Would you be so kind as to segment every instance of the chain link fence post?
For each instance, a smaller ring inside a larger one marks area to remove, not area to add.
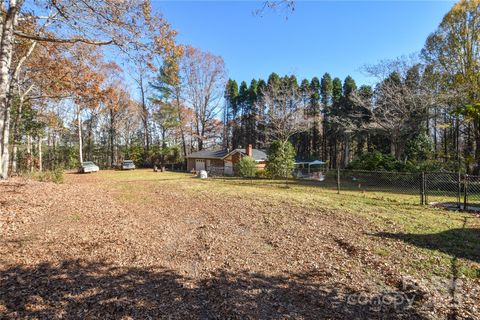
[[[459,170],[458,174],[458,178],[457,193],[457,207],[460,211],[461,207],[461,193],[462,189],[461,174]]]
[[[425,172],[421,172],[420,191],[420,201],[421,205],[425,205],[426,204],[425,191],[425,185],[426,187],[425,178]]]
[[[464,191],[464,204],[463,208],[464,210],[468,210],[468,174],[465,174]]]

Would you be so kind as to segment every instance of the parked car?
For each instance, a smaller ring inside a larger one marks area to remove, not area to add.
[[[135,165],[133,161],[131,160],[125,160],[122,162],[121,169],[124,170],[133,170],[135,169]]]
[[[100,168],[91,161],[86,161],[82,162],[78,170],[79,173],[83,173],[98,172]]]

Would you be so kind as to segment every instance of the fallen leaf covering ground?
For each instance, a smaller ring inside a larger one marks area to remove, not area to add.
[[[137,170],[132,172],[108,171],[86,175],[68,174],[64,184],[42,183],[17,178],[0,184],[0,318],[53,319],[268,319],[480,319],[480,218],[474,215],[406,204],[396,195],[375,193],[367,194],[354,193],[338,195],[333,191],[311,186],[293,185],[285,186],[282,182],[232,179],[198,180],[186,174],[170,173],[154,173],[148,170]]]

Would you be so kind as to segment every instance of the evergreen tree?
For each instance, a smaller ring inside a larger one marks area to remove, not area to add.
[[[273,73],[270,74],[269,77],[267,81],[267,85],[269,86],[278,87],[280,84],[281,79],[280,79],[279,75],[273,72]]]
[[[236,138],[236,142],[234,148],[245,147],[246,137],[246,121],[248,109],[247,106],[249,98],[249,92],[248,87],[245,81],[242,81],[239,88],[239,93],[237,101],[239,110],[239,114],[235,121],[237,128],[238,134]]]
[[[311,154],[311,146],[312,142],[311,135],[312,127],[310,127],[304,132],[299,133],[292,137],[292,141],[296,150],[297,155],[303,158],[308,158]],[[307,79],[302,79],[299,90],[300,96],[301,94],[302,107],[305,117],[313,117],[313,113],[311,104],[310,83]]]
[[[328,143],[327,134],[329,130],[328,115],[331,106],[333,90],[333,82],[331,77],[329,73],[325,73],[322,77],[321,81],[320,90],[321,101],[323,114],[323,118],[322,123],[323,123],[322,130],[322,152],[321,156],[323,160],[329,160],[328,147]]]
[[[255,102],[256,106],[257,114],[257,140],[256,142],[257,148],[265,149],[266,145],[266,113],[265,106],[263,102],[263,94],[267,88],[267,84],[264,80],[260,79],[257,84],[257,97]]]
[[[257,115],[256,104],[258,92],[258,84],[257,80],[253,79],[250,84],[250,86],[248,89],[248,96],[247,100],[245,104],[246,112],[245,126],[246,130],[245,145],[251,144],[256,148],[256,142],[257,136],[256,129],[257,131],[256,122]]]
[[[235,120],[238,116],[238,105],[237,103],[239,91],[237,81],[229,79],[227,82],[225,93],[225,99],[224,122],[224,145],[227,149],[231,147],[235,142],[237,135],[236,128],[234,124]]]
[[[341,109],[342,95],[342,81],[337,77],[332,80],[332,102],[327,114],[329,119],[328,129],[327,136],[328,134],[329,162],[331,167],[336,168],[338,164],[338,139],[337,135],[339,132],[337,123],[333,123],[332,119],[338,119],[339,113]]]
[[[343,156],[342,154],[343,162],[343,166],[347,167],[351,159],[350,151],[351,149],[351,137],[353,132],[356,132],[356,116],[354,113],[354,103],[352,99],[352,95],[356,92],[357,88],[356,84],[354,80],[351,76],[347,76],[344,81],[343,86],[343,93],[337,115],[341,121],[337,121],[338,126],[337,130],[338,130],[342,138],[343,150]]]
[[[359,129],[356,136],[357,142],[356,157],[360,157],[364,153],[366,144],[367,151],[373,151],[370,136],[370,132],[366,129],[371,116],[371,107],[373,103],[373,90],[371,86],[363,85],[358,88],[358,94],[361,99],[366,102],[365,106],[355,105],[356,113],[361,115],[361,117],[357,118],[357,125]]]
[[[337,77],[333,79],[332,86],[332,103],[333,105],[337,104],[337,107],[342,97],[342,81]]]
[[[310,130],[310,135],[309,154],[315,158],[319,158],[322,147],[321,131],[321,97],[320,95],[321,91],[321,87],[320,80],[315,76],[310,83],[310,95],[309,116],[313,117],[313,121],[312,126]]]
[[[295,153],[293,145],[288,141],[282,141],[279,140],[272,142],[268,150],[267,166],[266,168],[267,172],[271,177],[276,178],[282,178],[286,179],[291,176],[292,172],[294,168],[295,158]]]
[[[248,156],[244,156],[237,165],[236,170],[238,174],[242,177],[254,177],[257,171],[256,163],[254,159]]]

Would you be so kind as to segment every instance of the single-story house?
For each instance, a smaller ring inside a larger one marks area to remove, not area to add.
[[[253,149],[251,144],[249,144],[246,149],[239,149],[229,150],[225,149],[221,150],[204,150],[192,153],[187,158],[187,170],[190,172],[204,170],[217,172],[226,174],[227,175],[233,175],[235,166],[243,156],[250,156],[256,161],[258,170],[263,170],[266,164],[267,156],[265,151],[257,149]]]

